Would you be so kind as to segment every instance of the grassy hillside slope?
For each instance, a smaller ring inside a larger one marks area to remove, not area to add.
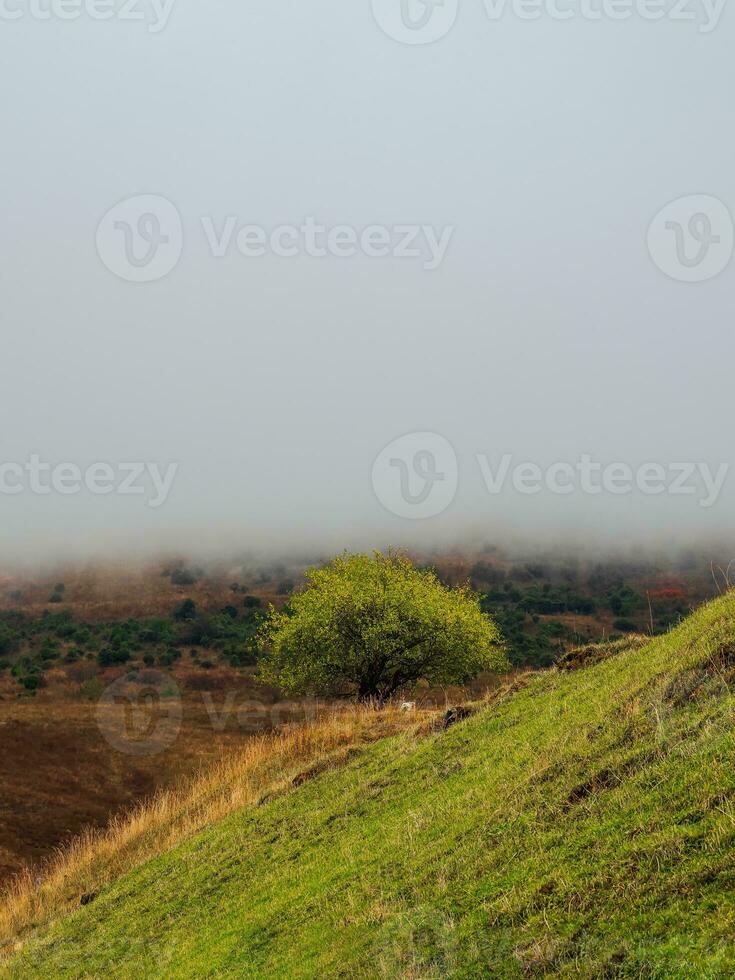
[[[536,675],[526,687],[444,732],[404,733],[364,747],[340,768],[306,779],[295,789],[237,812],[104,889],[91,903],[34,936],[0,972],[2,976],[244,977],[431,976],[729,977],[735,974],[735,761],[731,683],[735,669],[735,595],[704,606],[673,633],[582,670]]]

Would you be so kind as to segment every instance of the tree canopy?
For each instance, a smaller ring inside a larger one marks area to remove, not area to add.
[[[307,588],[293,595],[286,610],[279,612],[272,608],[260,638],[267,651],[260,664],[263,677],[288,691],[315,694],[332,693],[350,687],[361,697],[386,698],[421,677],[432,683],[465,683],[484,670],[502,670],[508,667],[497,625],[480,610],[479,597],[466,586],[450,590],[442,585],[432,570],[417,570],[407,558],[395,553],[370,555],[341,555],[325,567],[307,572]]]

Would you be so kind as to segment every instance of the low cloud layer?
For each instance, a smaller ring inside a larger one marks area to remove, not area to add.
[[[733,226],[732,23],[716,3],[691,9],[697,16],[649,18],[636,6],[582,5],[571,18],[556,19],[549,5],[446,4],[441,10],[379,2],[269,5],[246,1],[224,11],[182,3],[138,4],[142,17],[96,17],[97,5],[79,4],[79,16],[35,16],[29,5],[3,24],[13,94],[1,107],[6,198],[0,249],[4,353],[0,368],[3,431],[0,440],[0,545],[6,561],[185,551],[450,545],[484,539],[627,543],[727,540],[732,530],[735,489],[728,408],[735,340],[731,324]]]

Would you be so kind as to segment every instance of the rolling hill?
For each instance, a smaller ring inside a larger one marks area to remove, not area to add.
[[[372,741],[366,737],[317,767],[291,756],[275,789],[254,794],[252,799],[115,879],[100,873],[100,889],[43,907],[17,932],[0,973],[4,977],[521,977],[731,977],[735,972],[735,749],[732,681],[735,676],[735,594],[729,594],[701,608],[670,633],[645,643],[616,644],[607,657],[573,658],[570,667],[527,675],[452,726],[420,719],[406,730]]]

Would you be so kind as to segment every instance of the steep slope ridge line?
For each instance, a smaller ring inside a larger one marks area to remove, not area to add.
[[[49,865],[39,885],[30,871],[15,880],[0,907],[0,958],[14,938],[79,905],[82,898],[95,893],[142,862],[167,851],[229,813],[291,789],[305,769],[322,771],[341,764],[363,745],[405,729],[426,730],[437,711],[419,710],[408,715],[391,706],[380,709],[346,704],[319,710],[314,722],[296,724],[249,740],[245,747],[224,756],[218,764],[209,766],[198,776],[175,789],[161,791],[129,813],[116,816],[105,830],[91,830],[72,841]]]

